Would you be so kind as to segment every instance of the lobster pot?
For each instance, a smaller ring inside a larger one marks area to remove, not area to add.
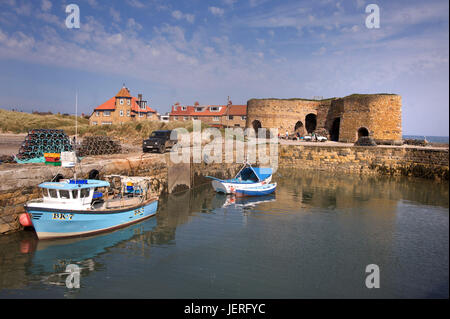
[[[80,148],[77,152],[77,156],[97,155],[116,154],[121,152],[121,146],[119,142],[107,136],[89,136],[84,138]]]
[[[27,160],[44,157],[46,158],[46,162],[50,162],[54,163],[59,162],[60,153],[66,151],[72,151],[72,146],[69,137],[65,134],[63,130],[45,129],[34,129],[29,131],[17,154],[17,158],[20,160]]]

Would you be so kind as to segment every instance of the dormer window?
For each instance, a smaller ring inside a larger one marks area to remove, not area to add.
[[[127,102],[128,105],[130,105],[130,99],[128,99]]]
[[[212,112],[216,112],[220,111],[220,107],[210,107],[210,111]]]
[[[188,110],[187,109],[187,107],[185,106],[181,106],[181,110],[184,111]]]
[[[202,107],[196,107],[195,110],[195,112],[201,112],[205,109]]]
[[[121,100],[119,101],[120,105],[123,105],[124,103],[123,99],[119,99]]]

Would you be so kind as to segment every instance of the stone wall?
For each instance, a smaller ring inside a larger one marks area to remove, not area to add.
[[[342,146],[304,146],[282,145],[279,150],[279,168],[314,169],[342,173],[398,175],[427,178],[448,181],[449,177],[449,155],[448,150],[440,149],[411,148],[397,147],[374,147],[354,146],[350,147]]]

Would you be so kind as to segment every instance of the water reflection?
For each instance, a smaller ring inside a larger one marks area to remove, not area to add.
[[[427,180],[386,177],[365,177],[290,170],[279,170],[273,178],[279,184],[276,193],[268,196],[239,199],[215,193],[209,184],[190,191],[170,195],[160,200],[157,215],[143,222],[112,232],[84,238],[44,241],[38,241],[33,232],[22,232],[0,237],[0,296],[8,296],[13,291],[28,291],[21,296],[38,296],[45,289],[62,289],[65,297],[102,296],[89,281],[92,276],[112,285],[120,285],[127,297],[185,298],[198,297],[274,298],[329,297],[361,297],[430,296],[448,296],[448,274],[448,215],[448,183],[438,183]],[[359,270],[374,261],[383,266],[385,290],[370,294],[360,284]],[[65,287],[65,268],[69,263],[81,266],[84,289],[91,286],[92,290],[68,291]],[[404,281],[407,276],[415,283],[405,287]],[[124,280],[116,282],[108,279],[113,275]],[[397,289],[411,289],[406,293]]]

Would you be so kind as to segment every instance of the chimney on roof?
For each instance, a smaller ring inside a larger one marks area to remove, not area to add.
[[[142,101],[142,94],[138,94],[138,100],[141,101]]]
[[[197,100],[194,104],[195,106],[199,106],[199,102]]]

